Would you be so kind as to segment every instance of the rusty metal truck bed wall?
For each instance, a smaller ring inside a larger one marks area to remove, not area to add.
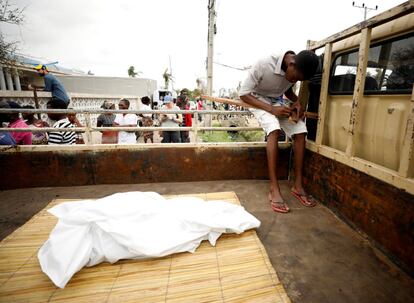
[[[31,187],[75,186],[101,184],[121,184],[163,182],[200,181],[242,179],[268,179],[266,151],[265,147],[236,147],[169,147],[132,149],[124,148],[117,149],[48,151],[25,151],[0,153],[0,163],[2,178],[0,189],[4,190]],[[278,175],[280,179],[287,179],[289,162],[290,149],[281,149],[278,167]]]
[[[406,192],[343,164],[307,150],[305,162],[305,181],[307,190],[333,210],[343,219],[356,228],[364,232],[370,239],[374,240],[378,247],[385,252],[411,274],[414,274],[414,196]]]

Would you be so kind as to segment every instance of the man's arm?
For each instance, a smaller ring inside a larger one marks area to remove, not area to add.
[[[136,127],[137,125],[138,124],[133,124],[119,125],[118,123],[114,122],[113,121],[113,126],[118,127]]]
[[[293,91],[291,86],[285,93],[285,95],[289,100],[293,101],[293,103],[291,107],[293,110],[293,108],[297,109],[298,115],[298,119],[302,119],[304,115],[304,109],[298,99],[298,97]]]
[[[45,87],[43,86],[39,86],[31,84],[29,84],[28,87],[28,89],[32,90],[36,89],[37,90],[45,90]]]
[[[249,70],[248,75],[241,88],[240,93],[240,99],[245,102],[257,108],[261,109],[270,113],[276,116],[290,116],[291,112],[290,108],[282,106],[275,107],[268,103],[260,101],[255,97],[252,94],[260,84],[264,76],[261,62],[259,61]]]
[[[288,99],[295,103],[296,102],[298,101],[298,97],[297,96],[293,91],[291,86],[284,94]]]

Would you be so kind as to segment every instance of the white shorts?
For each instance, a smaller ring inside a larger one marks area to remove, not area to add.
[[[278,118],[264,110],[251,108],[250,110],[256,118],[260,125],[268,135],[273,131],[282,129],[289,138],[296,134],[307,133],[307,129],[304,121],[300,120],[296,123],[292,122],[287,118]],[[260,96],[258,99],[267,103],[272,102]]]

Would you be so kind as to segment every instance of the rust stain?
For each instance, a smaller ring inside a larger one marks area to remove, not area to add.
[[[202,149],[193,147],[183,148],[171,148],[132,150],[115,150],[75,152],[21,152],[0,154],[0,166],[3,172],[7,172],[0,185],[1,190],[29,187],[48,186],[71,186],[101,184],[121,184],[163,182],[174,182],[243,179],[268,179],[266,149],[262,147],[210,147]],[[288,179],[289,149],[280,149],[279,153],[278,174],[279,179]]]

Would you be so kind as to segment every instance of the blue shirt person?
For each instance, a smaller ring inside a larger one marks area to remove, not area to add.
[[[45,86],[44,90],[52,93],[52,98],[53,98],[60,101],[65,103],[67,108],[70,101],[70,99],[63,85],[62,84],[54,75],[50,74],[45,65],[40,64],[35,67],[35,68],[40,76],[44,78]]]
[[[0,145],[16,145],[16,142],[10,132],[5,131],[1,131],[0,134]],[[0,127],[1,129],[3,127],[3,123],[7,123],[10,122],[10,114],[6,113],[0,113]],[[11,108],[8,102],[2,100],[1,102],[0,100],[0,108],[3,109]]]
[[[12,145],[12,146],[16,145],[16,142],[12,135],[8,132],[0,132],[0,145]]]

